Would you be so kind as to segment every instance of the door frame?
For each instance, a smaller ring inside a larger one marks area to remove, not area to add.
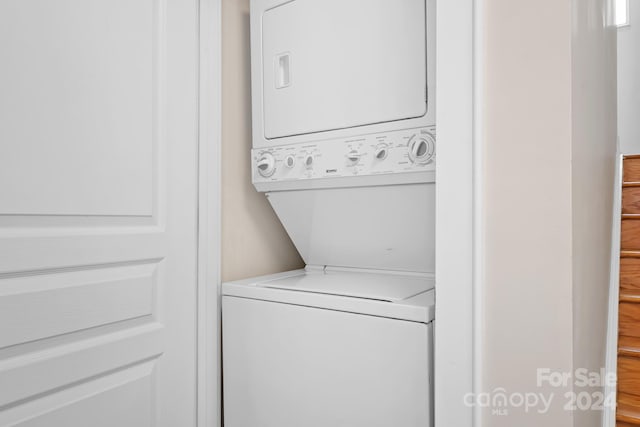
[[[435,418],[438,427],[451,425],[480,427],[482,412],[478,409],[464,406],[463,396],[470,392],[478,393],[482,387],[482,303],[483,285],[482,256],[484,245],[482,231],[483,217],[482,106],[483,32],[482,13],[484,0],[441,0],[437,7],[438,28],[437,33],[438,114],[437,121],[439,139],[449,141],[438,149],[438,190],[437,221],[437,280],[439,284],[436,324],[435,364],[437,373],[435,385]],[[197,365],[197,427],[221,427],[221,377],[220,234],[221,228],[220,213],[221,155],[221,0],[198,0],[200,49],[199,81],[199,160],[198,240]]]
[[[618,347],[619,296],[620,284],[619,280],[620,268],[620,252],[622,205],[623,161],[623,155],[618,151],[616,158],[615,175],[613,193],[613,208],[611,229],[612,229],[609,291],[605,356],[605,369],[606,375],[617,375]],[[602,416],[602,427],[616,427],[616,407],[611,405],[604,405]],[[611,384],[606,380],[604,388],[605,400],[613,395],[617,404],[617,384]]]
[[[482,421],[481,409],[464,403],[470,393],[479,393],[482,389],[483,259],[484,244],[483,227],[483,142],[482,138],[483,68],[483,0],[445,0],[437,4],[437,106],[436,123],[438,143],[436,214],[436,277],[435,358],[435,426],[481,427]]]
[[[221,210],[221,112],[221,41],[222,37],[221,24],[221,0],[198,0],[199,10],[199,106],[198,202],[197,317],[197,427],[221,427],[221,369],[220,326],[221,312],[220,308]]]

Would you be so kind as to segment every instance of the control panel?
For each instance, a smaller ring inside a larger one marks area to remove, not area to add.
[[[252,150],[253,183],[259,183],[326,178],[391,174],[410,172],[435,171],[436,149],[435,127],[422,128],[397,131],[339,139],[257,149]]]

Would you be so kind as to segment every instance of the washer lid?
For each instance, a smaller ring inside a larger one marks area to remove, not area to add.
[[[402,301],[434,288],[434,280],[426,277],[402,275],[370,273],[355,273],[342,271],[328,270],[323,273],[312,273],[284,278],[262,283],[257,285],[269,288],[312,293],[350,297],[391,302]]]
[[[435,315],[435,298],[434,279],[430,277],[404,274],[372,273],[361,271],[347,271],[335,267],[323,269],[318,269],[308,266],[306,270],[297,270],[222,284],[223,303],[228,298],[245,298],[264,301],[270,303],[281,303],[360,314],[425,323],[431,322]]]

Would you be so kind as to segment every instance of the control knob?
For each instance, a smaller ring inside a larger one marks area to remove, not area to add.
[[[355,165],[358,163],[361,157],[361,153],[360,153],[356,150],[351,150],[346,156],[350,164]]]
[[[430,134],[426,134],[416,138],[411,138],[408,148],[409,150],[409,158],[413,163],[422,164],[428,163],[433,157],[435,153],[435,138]]]
[[[285,163],[286,167],[291,169],[292,168],[295,166],[296,160],[294,155],[288,155],[285,159]]]
[[[383,160],[387,158],[388,154],[388,148],[387,144],[379,144],[375,149],[374,155],[375,159],[379,160]]]
[[[266,153],[262,153],[257,163],[257,169],[260,175],[264,177],[268,177],[272,176],[275,171],[275,159],[273,155],[268,152],[264,152]]]
[[[309,170],[313,168],[314,159],[313,155],[310,154],[305,157],[304,165],[307,170]]]

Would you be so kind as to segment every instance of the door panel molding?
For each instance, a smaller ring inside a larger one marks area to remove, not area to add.
[[[137,233],[132,230],[130,234],[120,234],[114,233],[107,235],[73,235],[18,237],[4,238],[0,235],[0,274],[29,274],[29,272],[45,272],[60,269],[69,269],[94,268],[101,265],[114,264],[137,263],[163,259],[166,254],[168,242],[165,236],[160,232],[146,233]]]
[[[146,263],[86,269],[68,269],[46,274],[0,278],[0,349],[33,341],[145,316],[152,316],[155,310],[154,296],[157,278],[156,273],[157,263]]]
[[[160,155],[162,141],[165,136],[166,94],[166,0],[92,0],[84,2],[62,0],[54,4],[36,0],[31,6],[6,8],[0,20],[6,42],[0,44],[7,60],[0,88],[4,98],[0,102],[0,112],[6,119],[0,133],[1,140],[19,140],[21,144],[8,144],[0,148],[0,181],[9,184],[0,186],[0,216],[31,216],[36,223],[50,216],[117,216],[128,217],[153,216],[158,208],[159,162],[148,163],[148,157]],[[37,32],[20,31],[17,27],[25,23],[41,29]],[[82,67],[78,67],[77,56],[85,57]],[[126,156],[112,155],[126,151]],[[47,179],[32,179],[43,175]],[[31,54],[22,55],[26,48]],[[48,19],[51,14],[59,19]]]
[[[0,384],[9,384],[13,386],[0,388],[0,414],[9,406],[35,399],[46,393],[58,391],[73,384],[77,384],[100,375],[105,375],[141,361],[156,359],[163,354],[164,326],[155,322],[146,325],[35,352],[19,357],[4,360],[0,362]]]
[[[85,425],[110,427],[115,426],[153,426],[151,404],[153,400],[151,383],[154,378],[155,360],[140,363],[117,371],[109,375],[105,375],[68,387],[57,393],[50,393],[28,402],[14,406],[0,415],[0,424],[25,427],[41,426],[46,427],[53,425],[65,426],[78,421]],[[106,406],[110,408],[109,412],[97,420],[94,415]],[[85,413],[84,420],[78,420],[78,413]],[[131,412],[136,414],[132,422]]]

